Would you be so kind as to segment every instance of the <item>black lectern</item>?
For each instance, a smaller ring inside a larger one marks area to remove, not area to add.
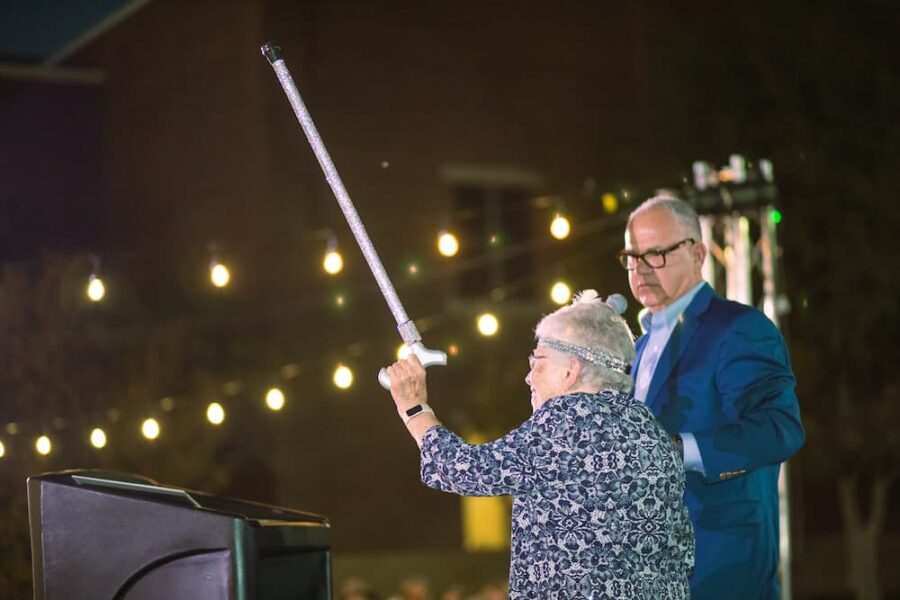
[[[329,523],[323,516],[169,487],[141,477],[86,471],[69,471],[28,478],[28,505],[30,518],[35,600],[331,600]]]

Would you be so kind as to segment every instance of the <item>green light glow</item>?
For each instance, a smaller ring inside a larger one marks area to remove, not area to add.
[[[776,210],[772,210],[770,214],[771,221],[775,224],[779,224],[782,220],[782,214],[780,211]]]

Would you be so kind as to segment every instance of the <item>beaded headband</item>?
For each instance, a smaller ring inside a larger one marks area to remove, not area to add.
[[[573,344],[553,338],[545,337],[539,337],[538,344],[576,357],[589,363],[621,372],[627,374],[627,363],[614,357],[607,353],[599,350]]]

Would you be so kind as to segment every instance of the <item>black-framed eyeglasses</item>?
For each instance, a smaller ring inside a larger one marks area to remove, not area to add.
[[[623,268],[627,270],[633,270],[637,268],[639,259],[648,267],[654,269],[662,268],[666,266],[666,256],[686,244],[692,244],[697,242],[692,238],[686,238],[676,243],[663,249],[652,249],[640,254],[634,254],[626,250],[621,251],[616,255]]]

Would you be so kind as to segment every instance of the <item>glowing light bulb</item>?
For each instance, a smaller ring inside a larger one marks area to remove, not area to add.
[[[5,446],[1,440],[0,442],[0,458],[3,458],[5,455]]]
[[[142,422],[141,429],[143,436],[149,440],[154,440],[158,438],[161,430],[158,421],[153,418],[148,418]]]
[[[47,435],[43,435],[38,437],[35,443],[35,447],[38,453],[44,456],[49,455],[52,450],[52,444],[50,439]]]
[[[615,213],[618,209],[618,200],[615,194],[609,193],[603,193],[601,200],[603,211],[608,214]]]
[[[550,225],[550,232],[553,237],[559,240],[565,239],[569,236],[571,229],[568,219],[560,214],[556,214]]]
[[[459,244],[458,240],[454,234],[449,232],[444,231],[439,234],[437,245],[440,254],[446,257],[451,257],[456,255],[459,250]]]
[[[347,366],[339,364],[335,370],[333,376],[333,381],[336,387],[340,389],[349,389],[352,385],[354,376],[352,370]]]
[[[210,279],[214,287],[223,288],[230,283],[231,275],[229,270],[226,265],[214,261],[210,267]]]
[[[98,302],[104,298],[106,292],[104,282],[97,276],[92,274],[89,279],[89,282],[86,289],[86,293],[89,299],[94,302]]]
[[[409,357],[412,351],[406,344],[402,344],[398,347],[396,355],[398,360],[403,360]]]
[[[556,304],[561,305],[565,304],[571,299],[571,289],[567,284],[561,281],[557,281],[552,287],[550,293],[551,298]]]
[[[285,397],[282,391],[278,388],[272,388],[267,391],[265,399],[266,404],[269,409],[273,411],[279,411],[285,406]]]
[[[92,446],[97,449],[100,449],[105,447],[107,443],[107,437],[104,431],[100,428],[94,428],[91,432],[89,440]]]
[[[453,343],[451,343],[448,347],[448,354],[451,356],[457,356],[459,352],[459,348],[457,344]]]
[[[477,328],[481,335],[490,337],[496,334],[499,329],[499,322],[495,315],[489,313],[485,313],[477,317]]]
[[[325,255],[323,262],[323,269],[329,274],[334,275],[339,273],[343,268],[343,260],[341,254],[335,250],[329,250]]]
[[[207,407],[206,416],[209,422],[214,425],[218,425],[222,424],[225,418],[225,411],[221,404],[212,401]]]

